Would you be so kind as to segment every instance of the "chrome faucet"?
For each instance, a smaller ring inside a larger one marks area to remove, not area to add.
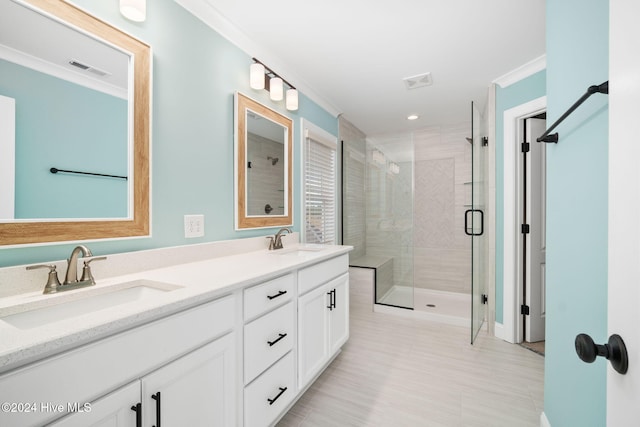
[[[282,238],[284,232],[288,232],[286,233],[291,235],[292,231],[290,228],[281,228],[276,234],[273,240],[273,249],[283,249]]]
[[[95,280],[91,272],[90,263],[94,261],[107,259],[107,256],[99,257],[93,257],[91,250],[82,244],[74,248],[67,262],[67,270],[64,281],[61,285],[58,279],[55,264],[47,265],[43,264],[39,265],[34,265],[26,267],[27,270],[42,268],[48,268],[49,272],[48,279],[43,294],[55,293],[79,288],[96,284]],[[84,260],[84,265],[82,275],[78,280],[78,259],[82,252],[82,258],[89,258]]]
[[[82,252],[83,257],[90,257],[93,255],[90,249],[83,245],[77,245],[73,250],[70,257],[67,261],[67,270],[63,284],[63,286],[78,283],[77,266],[79,255]]]

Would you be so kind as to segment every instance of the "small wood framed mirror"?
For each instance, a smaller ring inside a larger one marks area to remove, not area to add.
[[[292,181],[293,121],[285,116],[240,93],[235,94],[235,162],[236,230],[244,229],[288,226],[292,225]]]

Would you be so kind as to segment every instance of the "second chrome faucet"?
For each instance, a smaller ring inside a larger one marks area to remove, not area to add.
[[[291,234],[292,232],[293,231],[289,228],[282,228],[274,235],[276,236],[267,236],[268,239],[270,239],[269,246],[268,250],[272,250],[283,249],[282,238],[284,233]]]
[[[61,284],[58,279],[55,264],[48,265],[44,264],[28,266],[28,270],[40,268],[49,268],[48,280],[43,293],[47,294],[65,291],[93,285],[96,283],[90,268],[90,263],[94,261],[106,259],[106,256],[98,257],[94,257],[90,249],[83,245],[78,245],[73,249],[71,254],[67,261],[67,269],[64,282]],[[84,264],[81,277],[78,279],[78,258],[86,258],[83,262]]]

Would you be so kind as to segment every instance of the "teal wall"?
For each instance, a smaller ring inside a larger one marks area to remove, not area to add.
[[[504,281],[503,273],[504,261],[504,217],[503,213],[504,203],[504,193],[503,189],[504,177],[504,111],[544,96],[546,92],[546,72],[542,70],[505,88],[496,87],[496,192],[496,294],[495,298],[496,304],[496,322],[503,323],[504,308],[503,303]]]
[[[600,427],[606,425],[606,361],[602,358],[591,364],[582,363],[575,354],[574,341],[578,333],[589,333],[597,343],[607,342],[607,281],[608,139],[608,99],[606,95],[595,94],[558,127],[560,139],[557,145],[549,144],[547,154],[548,179],[547,185],[547,308],[544,407],[545,413],[552,427]],[[608,0],[547,0],[547,84],[548,122],[552,123],[592,85],[608,80]]]
[[[233,96],[235,91],[241,91],[294,119],[294,230],[300,230],[300,122],[302,116],[333,135],[338,135],[338,120],[301,93],[300,108],[295,112],[286,111],[283,104],[270,102],[267,91],[255,92],[248,85],[251,57],[171,0],[156,0],[147,2],[147,21],[139,24],[128,21],[119,14],[116,1],[98,2],[90,0],[75,0],[79,5],[95,15],[151,45],[153,49],[152,164],[152,238],[88,243],[94,254],[111,253],[258,236],[273,233],[273,229],[244,231],[234,231]],[[66,258],[74,245],[64,244],[4,249],[0,249],[0,267]],[[183,218],[184,214],[205,214],[205,237],[192,239],[184,239]]]
[[[0,94],[16,99],[15,217],[20,219],[35,218],[76,218],[127,217],[127,181],[118,179],[68,175],[50,173],[49,168],[86,171],[123,176],[127,176],[127,120],[128,114],[126,100],[81,86],[4,60],[0,60]],[[81,194],[94,196],[77,197]]]

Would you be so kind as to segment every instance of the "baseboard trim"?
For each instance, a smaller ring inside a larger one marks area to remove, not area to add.
[[[551,425],[548,420],[545,413],[543,412],[541,413],[540,422],[540,426],[543,427],[551,427]]]
[[[495,322],[494,325],[494,333],[495,337],[499,338],[506,341],[510,341],[506,338],[506,331],[505,326],[501,323]]]

